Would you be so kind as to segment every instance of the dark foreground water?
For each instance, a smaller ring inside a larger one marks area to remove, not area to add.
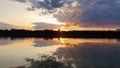
[[[47,54],[51,55],[54,54],[62,57],[63,55],[65,59],[68,59],[64,62],[72,62],[74,68],[120,68],[120,43],[118,39],[90,39],[72,38],[57,38],[51,39],[33,38],[16,39],[6,38],[0,38],[0,68],[9,68],[23,65],[27,65],[28,64],[25,60],[25,58],[36,58],[38,54]]]

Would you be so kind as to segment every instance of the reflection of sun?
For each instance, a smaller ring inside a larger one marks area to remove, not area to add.
[[[59,39],[62,44],[66,43],[64,42],[64,38],[61,38]]]

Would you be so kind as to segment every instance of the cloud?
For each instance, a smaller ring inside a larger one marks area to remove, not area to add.
[[[37,9],[41,10],[40,12],[44,11],[42,12],[47,13],[45,12],[52,13],[53,13],[54,17],[58,19],[59,21],[68,23],[69,24],[73,24],[78,25],[82,27],[100,27],[98,28],[105,27],[116,28],[120,26],[120,0],[40,0],[42,1],[38,0],[16,0],[16,1],[24,3],[26,3],[26,1],[31,4],[31,9],[29,8],[28,10],[33,10]],[[59,11],[56,10],[60,9],[59,10]],[[55,11],[55,15],[54,13]]]
[[[28,7],[27,10],[30,11],[35,11],[34,7]]]
[[[60,25],[47,23],[41,22],[37,22],[32,24],[36,25],[32,28],[37,29],[56,29],[57,27],[57,29],[61,27]]]
[[[69,11],[65,11],[65,14],[57,15],[54,16],[60,21],[65,22],[75,23],[73,24],[80,25],[82,27],[108,27],[115,28],[120,26],[120,15],[119,17],[120,11],[120,1],[118,0],[78,0],[77,3],[78,1],[78,5],[75,7],[71,7],[68,9],[72,9],[73,12]]]
[[[59,24],[53,24],[41,22],[34,22],[36,23],[32,23],[35,25],[31,28],[38,29],[57,29],[61,28],[61,25]],[[24,26],[17,26],[6,23],[0,22],[0,30],[9,29],[9,30],[12,29],[23,29],[24,28],[25,29],[28,27]],[[26,27],[26,28],[25,28],[25,27]]]
[[[27,0],[10,0],[13,1],[17,1],[23,3],[27,2]]]
[[[23,3],[27,1],[28,0],[18,0],[16,1],[22,2],[23,2]]]
[[[17,28],[19,27],[6,23],[0,22],[0,29],[8,29]]]
[[[101,26],[105,27],[107,26],[108,27],[119,27],[120,25],[120,15],[119,17],[120,11],[120,2],[117,1],[119,0],[102,0],[94,2],[94,4],[83,12],[78,18],[80,19],[77,21],[83,22],[83,24],[82,22],[83,26],[90,26],[103,27]]]
[[[14,0],[21,3],[31,4],[29,5],[31,5],[28,9],[27,7],[28,11],[31,10],[29,11],[33,10],[31,11],[35,10],[34,11],[36,10],[34,9],[45,10],[41,12],[44,13],[52,13],[58,10],[56,9],[59,8],[63,6],[65,1],[66,0]]]

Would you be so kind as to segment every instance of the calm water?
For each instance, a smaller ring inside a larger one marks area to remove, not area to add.
[[[39,54],[55,54],[61,56],[65,56],[67,60],[73,62],[75,68],[120,68],[120,43],[118,39],[87,39],[75,38],[77,39],[69,38],[59,38],[51,39],[33,38],[16,39],[6,38],[0,38],[0,68],[7,68],[14,67],[27,64],[24,59],[28,57],[29,58],[34,58]]]

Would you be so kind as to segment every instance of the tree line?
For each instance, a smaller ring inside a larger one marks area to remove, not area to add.
[[[120,32],[118,31],[109,31],[111,30],[107,31],[74,31],[76,30],[70,31],[63,31],[57,30],[59,31],[51,30],[31,30],[17,29],[12,29],[10,30],[0,30],[0,37],[33,37],[48,38],[57,38],[61,37],[66,38],[120,38]]]

